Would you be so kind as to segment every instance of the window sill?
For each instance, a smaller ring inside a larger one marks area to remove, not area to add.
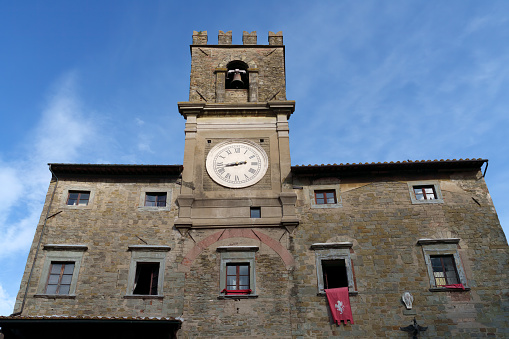
[[[139,206],[138,209],[138,211],[170,211],[171,207],[171,206],[160,207],[146,206]]]
[[[248,295],[244,295],[238,294],[240,295],[220,295],[216,298],[220,300],[225,299],[253,299],[258,298],[258,295],[252,294]]]
[[[357,291],[349,291],[349,295],[352,296],[358,295],[360,293]],[[327,294],[324,291],[322,292],[318,292],[317,295],[320,296],[324,296]]]
[[[311,208],[318,209],[324,209],[337,208],[341,208],[342,206],[342,204],[334,203],[336,204],[311,204]]]
[[[122,298],[127,299],[163,299],[164,297],[164,295],[126,295]]]
[[[465,289],[457,288],[444,288],[434,287],[429,289],[430,292],[461,292],[470,291],[470,288],[468,287],[463,288]]]
[[[92,209],[91,203],[87,205],[65,205],[61,206],[61,209],[77,210],[86,209]]]
[[[434,204],[442,204],[444,203],[443,199],[433,199],[431,200],[412,200],[412,204],[416,205],[425,204],[429,204],[433,205]]]
[[[50,294],[35,294],[34,297],[37,298],[56,299],[75,299],[76,297],[76,295],[72,294],[68,295]]]

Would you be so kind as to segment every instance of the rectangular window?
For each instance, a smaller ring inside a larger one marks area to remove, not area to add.
[[[322,266],[324,289],[338,288],[341,287],[349,287],[348,280],[346,264],[344,259],[339,259],[337,260],[322,260]]]
[[[338,242],[336,243],[316,243],[311,245],[311,249],[314,250],[315,254],[316,272],[318,292],[320,294],[325,294],[325,289],[330,289],[344,287],[348,287],[349,293],[352,294],[357,294],[352,257],[354,253],[352,250],[353,242]]]
[[[167,192],[159,192],[157,193],[146,193],[144,206],[155,207],[165,207],[166,205]]]
[[[69,191],[67,202],[67,205],[72,206],[84,206],[88,205],[90,197],[90,191]]]
[[[336,191],[334,190],[319,190],[315,191],[315,201],[317,205],[328,204],[334,204],[337,202],[336,195]]]
[[[259,207],[251,207],[250,210],[250,218],[261,218],[261,208]]]
[[[250,289],[250,283],[249,264],[245,263],[240,264],[228,264],[226,268],[226,290],[230,291],[235,290],[246,290]]]
[[[430,291],[450,291],[452,290],[461,291],[469,289],[467,278],[463,267],[461,258],[458,250],[460,238],[426,238],[418,240],[417,244],[422,247],[430,284]]]
[[[436,200],[437,196],[433,185],[428,185],[430,186],[414,186],[413,188],[415,195],[416,200]]]
[[[220,254],[221,259],[219,281],[220,292],[219,299],[236,298],[256,298],[256,272],[255,268],[256,262],[255,257],[259,247],[257,246],[221,246],[216,249]]]
[[[435,256],[430,256],[431,265],[436,286],[439,287],[447,285],[460,284],[459,280],[454,259],[452,255],[439,255]]]
[[[50,270],[46,287],[45,294],[55,294],[66,295],[70,294],[70,289],[75,266],[75,262],[51,262]]]
[[[159,263],[139,262],[136,266],[136,271],[134,284],[133,295],[158,295],[158,285],[159,267]]]

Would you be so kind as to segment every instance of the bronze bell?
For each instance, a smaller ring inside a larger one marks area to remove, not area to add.
[[[232,87],[236,88],[240,88],[243,87],[244,83],[241,78],[241,76],[240,71],[239,73],[237,69],[236,72],[235,72],[231,83]]]

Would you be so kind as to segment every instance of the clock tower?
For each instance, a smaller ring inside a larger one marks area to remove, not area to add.
[[[177,198],[179,210],[175,225],[183,234],[192,229],[263,227],[282,227],[291,232],[299,223],[295,210],[296,195],[291,186],[291,170],[288,120],[295,109],[295,102],[286,99],[285,71],[285,50],[282,33],[269,32],[268,45],[258,45],[256,32],[243,32],[243,45],[232,45],[232,32],[219,32],[218,45],[207,45],[207,31],[193,32],[192,56],[189,101],[178,103],[179,111],[186,119],[185,136],[184,168],[181,181],[181,191]]]

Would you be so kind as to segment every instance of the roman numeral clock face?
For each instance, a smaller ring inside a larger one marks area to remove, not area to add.
[[[268,165],[268,158],[264,150],[257,144],[247,141],[227,141],[219,144],[212,148],[207,156],[206,163],[206,169],[211,178],[218,184],[231,188],[241,188],[250,186],[255,184],[265,175]]]

